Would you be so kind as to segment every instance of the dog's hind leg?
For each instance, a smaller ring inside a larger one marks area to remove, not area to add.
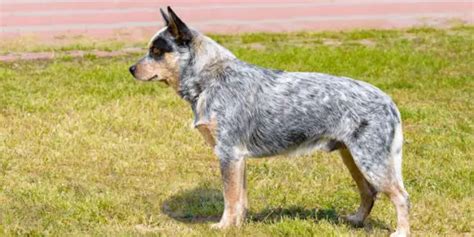
[[[402,129],[401,124],[398,124],[394,130],[394,136],[389,155],[390,157],[391,164],[389,165],[392,176],[392,182],[383,187],[382,191],[387,194],[390,199],[394,205],[396,209],[397,213],[397,231],[390,236],[407,236],[410,234],[409,227],[409,215],[410,205],[409,196],[405,188],[403,183],[401,167],[402,163],[402,148],[403,140]]]
[[[226,152],[217,152],[220,160],[220,167],[224,188],[223,192],[224,196],[224,211],[219,223],[212,225],[213,228],[223,229],[232,226],[240,226],[244,221],[248,206],[247,200],[246,183],[245,158],[235,152],[231,152],[235,154],[230,154]]]
[[[375,190],[385,193],[390,199],[396,208],[397,214],[397,227],[396,231],[392,236],[409,236],[409,209],[410,207],[408,194],[404,187],[403,183],[401,170],[403,137],[400,123],[392,125],[375,127],[367,127],[365,133],[358,136],[346,144],[353,158],[355,165],[359,168],[360,172]],[[380,131],[391,131],[388,136]]]
[[[389,197],[396,209],[397,213],[397,227],[396,232],[392,233],[390,237],[397,237],[408,236],[410,232],[409,229],[409,213],[410,205],[409,198],[408,194],[403,185],[396,184],[386,188],[384,191]]]
[[[372,186],[365,178],[356,165],[354,161],[352,156],[347,148],[343,147],[340,150],[343,162],[348,169],[357,186],[360,193],[360,199],[361,197],[360,205],[356,213],[348,216],[345,219],[355,226],[360,227],[362,226],[364,221],[371,211],[374,204],[377,192]]]

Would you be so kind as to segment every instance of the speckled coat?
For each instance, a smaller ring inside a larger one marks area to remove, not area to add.
[[[155,80],[164,81],[172,86],[182,98],[188,101],[195,117],[194,124],[213,148],[221,164],[221,171],[224,183],[225,208],[222,220],[214,227],[223,228],[228,226],[241,224],[247,208],[244,161],[246,157],[263,157],[282,154],[306,152],[316,149],[327,151],[340,150],[344,161],[356,183],[361,194],[361,204],[357,212],[347,218],[351,223],[361,224],[370,212],[377,193],[382,192],[388,195],[397,209],[398,217],[398,227],[394,235],[405,236],[409,234],[408,215],[409,204],[408,195],[403,185],[401,169],[403,139],[400,113],[390,97],[379,89],[367,83],[349,78],[313,72],[288,72],[263,68],[239,60],[229,51],[211,39],[188,27],[168,8],[169,16],[162,12],[166,27],[159,31],[150,41],[148,54],[135,65],[130,68],[131,73],[139,80]]]

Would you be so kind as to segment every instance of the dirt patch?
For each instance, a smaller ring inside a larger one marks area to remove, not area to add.
[[[361,39],[363,40],[359,40],[358,43],[363,44],[361,45],[369,46],[371,47],[376,45],[376,42],[373,41],[368,39]]]
[[[339,46],[343,43],[337,40],[331,39],[325,39],[322,41],[323,45],[332,46]]]
[[[265,50],[266,48],[267,47],[263,44],[259,43],[252,43],[248,45],[249,48],[254,50],[261,51]]]
[[[0,62],[9,62],[23,60],[50,60],[56,58],[64,57],[81,58],[92,55],[96,57],[108,57],[121,56],[143,52],[145,50],[141,48],[126,48],[121,50],[115,51],[106,51],[96,50],[86,51],[78,50],[57,52],[53,51],[49,52],[33,52],[11,53],[3,55],[0,55]]]

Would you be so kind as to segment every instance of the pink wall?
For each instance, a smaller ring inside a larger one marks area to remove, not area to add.
[[[82,34],[105,37],[112,37],[118,34],[131,34],[140,37],[152,34],[162,25],[158,9],[170,5],[190,26],[206,32],[227,33],[233,33],[255,31],[278,31],[327,30],[355,28],[382,28],[405,27],[422,24],[435,25],[442,25],[455,19],[470,23],[474,22],[474,7],[472,1],[416,1],[364,0],[360,1],[350,0],[235,0],[228,1],[206,0],[202,1],[178,0],[125,1],[107,0],[96,1],[72,0],[0,0],[0,36],[9,38],[24,34],[29,35],[33,34],[45,37]]]

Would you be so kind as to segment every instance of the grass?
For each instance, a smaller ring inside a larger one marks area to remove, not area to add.
[[[27,35],[12,39],[7,39],[0,41],[0,54],[18,53],[25,52],[53,52],[58,53],[66,51],[91,51],[95,50],[106,51],[114,51],[126,48],[144,47],[144,42],[146,43],[144,39],[130,41],[126,36],[116,36],[115,38],[106,40],[83,36],[65,37],[54,37],[48,41],[42,40],[38,40],[36,37]]]
[[[126,70],[140,55],[106,58],[87,57],[83,59],[63,58],[51,61],[0,63],[0,234],[5,235],[91,235],[95,236],[160,235],[172,236],[197,235],[203,236],[230,235],[295,236],[299,235],[342,236],[388,235],[395,227],[395,211],[386,197],[379,198],[365,228],[354,228],[337,220],[340,215],[352,212],[358,205],[358,195],[354,184],[337,154],[317,153],[302,158],[252,159],[248,161],[250,215],[243,228],[220,232],[209,229],[210,222],[217,221],[223,209],[218,162],[199,134],[189,126],[192,116],[189,106],[170,89],[160,84],[139,83],[132,79]],[[212,36],[244,60],[267,67],[296,71],[316,71],[353,77],[376,85],[392,96],[400,108],[404,122],[405,141],[403,166],[406,185],[412,199],[411,228],[416,236],[473,235],[474,192],[474,65],[473,44],[474,26],[461,26],[445,30],[426,28],[386,31],[369,30],[340,33],[250,34],[237,36]]]

